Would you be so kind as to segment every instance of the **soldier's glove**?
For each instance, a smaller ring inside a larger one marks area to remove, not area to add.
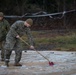
[[[16,38],[20,38],[19,34],[18,36],[17,34]]]
[[[34,46],[33,47],[31,44],[30,49],[34,50],[35,49]]]

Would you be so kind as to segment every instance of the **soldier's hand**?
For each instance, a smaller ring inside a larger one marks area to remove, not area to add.
[[[30,49],[34,50],[35,49],[34,46],[33,47],[31,44]]]
[[[19,34],[18,36],[17,34],[16,38],[20,38]]]

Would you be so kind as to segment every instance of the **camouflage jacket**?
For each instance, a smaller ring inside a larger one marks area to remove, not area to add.
[[[9,31],[10,25],[7,20],[3,19],[4,20],[0,21],[0,41],[1,41],[5,40],[7,32]]]
[[[16,38],[16,37],[18,34],[21,38],[24,34],[25,35],[28,37],[28,42],[29,40],[30,45],[33,45],[33,38],[31,34],[30,28],[25,26],[24,25],[24,21],[23,21],[19,20],[21,21],[16,21],[10,28],[9,33],[8,31],[7,37],[9,37],[13,38],[11,37]]]

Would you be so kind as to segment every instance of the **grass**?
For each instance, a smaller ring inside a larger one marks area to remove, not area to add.
[[[45,32],[40,33],[42,32],[37,32],[33,31],[32,34],[33,34],[36,45],[37,46],[41,44],[42,46],[43,44],[50,45],[48,44],[53,45],[55,45],[55,48],[52,49],[57,50],[67,50],[67,51],[71,50],[76,51],[76,33],[73,32],[68,35],[68,33],[64,34],[65,35],[61,35],[57,34],[59,35],[55,34],[57,35],[53,34],[55,35],[49,35],[53,33],[50,33],[46,34]],[[25,39],[25,38],[24,37],[24,39]]]

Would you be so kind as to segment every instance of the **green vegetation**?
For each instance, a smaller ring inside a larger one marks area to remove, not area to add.
[[[40,45],[45,46],[46,44],[48,48],[48,45],[51,45],[49,46],[54,45],[54,48],[51,49],[58,50],[63,50],[72,51],[76,51],[76,33],[73,32],[69,34],[67,33],[63,35],[59,35],[59,33],[55,34],[55,32],[53,35],[49,35],[53,33],[43,32],[45,31],[41,32],[43,31],[39,32],[38,31],[36,32],[34,31],[32,32],[34,37],[35,43],[35,45],[36,47]],[[26,38],[24,37],[23,37],[24,39]],[[48,36],[47,37],[47,35],[48,35]]]

